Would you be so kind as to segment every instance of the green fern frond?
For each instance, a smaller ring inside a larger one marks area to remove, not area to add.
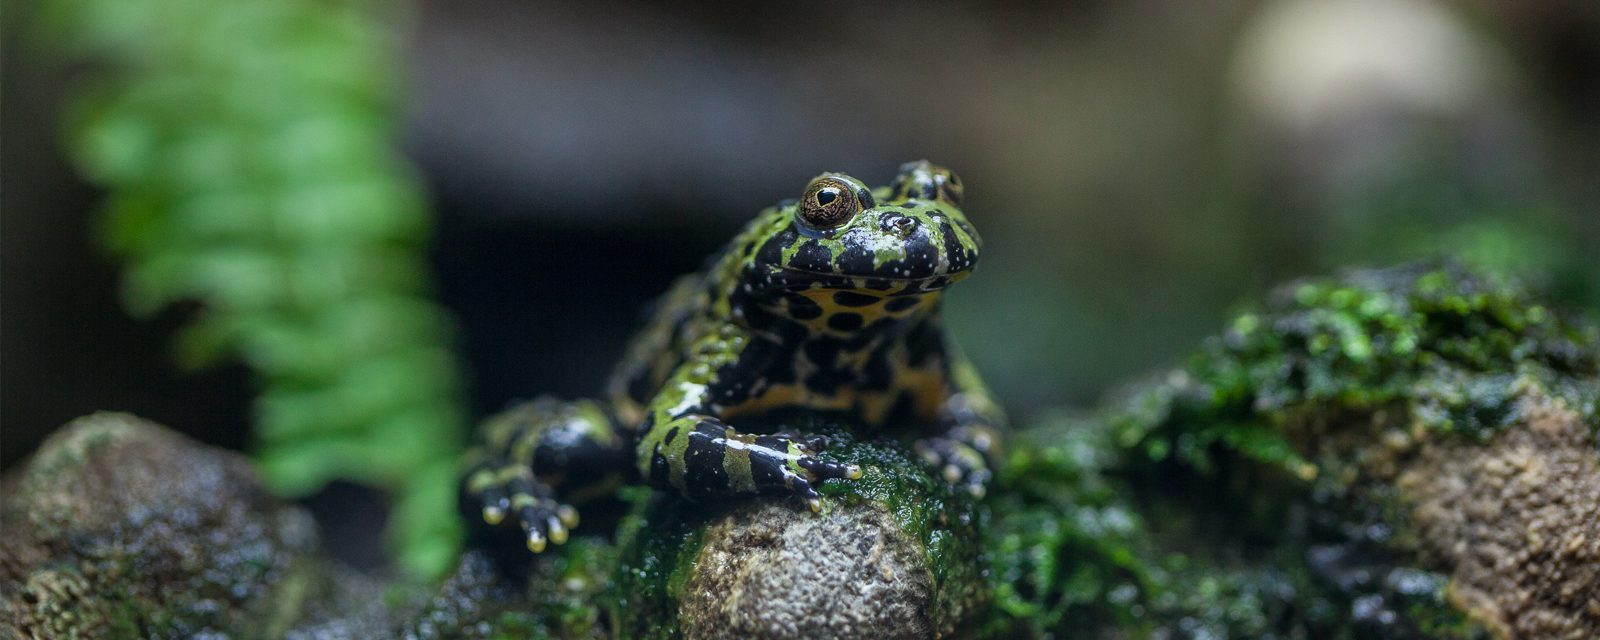
[[[49,0],[39,7],[38,24],[63,54],[100,65],[76,99],[67,125],[72,153],[83,174],[109,192],[103,241],[125,264],[125,303],[135,314],[149,314],[178,301],[198,301],[201,309],[177,341],[181,361],[196,365],[237,358],[252,367],[259,383],[255,430],[259,465],[270,484],[285,495],[303,495],[339,477],[386,488],[396,497],[391,535],[404,566],[434,574],[451,562],[460,536],[452,510],[453,467],[464,420],[448,315],[430,299],[424,253],[430,222],[418,179],[396,147],[399,71],[395,2],[342,0]]]

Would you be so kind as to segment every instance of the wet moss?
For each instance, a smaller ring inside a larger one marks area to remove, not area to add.
[[[603,614],[604,604],[611,585],[610,569],[615,565],[615,546],[601,538],[580,536],[535,558],[524,557],[526,572],[509,570],[509,563],[483,551],[468,552],[456,572],[433,594],[418,605],[392,604],[393,609],[412,612],[396,636],[413,640],[587,639],[608,637]]]
[[[1418,556],[1418,540],[1389,476],[1419,442],[1443,438],[1482,443],[1523,418],[1520,398],[1531,391],[1551,395],[1579,413],[1591,430],[1600,428],[1600,332],[1542,304],[1515,283],[1446,263],[1350,273],[1338,278],[1300,282],[1277,292],[1262,308],[1241,314],[1177,370],[1125,393],[1094,415],[1050,419],[1023,434],[996,487],[988,540],[997,605],[981,624],[986,636],[1047,635],[1070,631],[1113,637],[1481,638],[1489,634],[1448,600],[1448,576]]]

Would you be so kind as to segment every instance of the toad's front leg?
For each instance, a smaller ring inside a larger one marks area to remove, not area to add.
[[[564,503],[607,492],[625,478],[628,440],[618,433],[606,412],[593,401],[560,402],[548,397],[517,405],[484,421],[479,430],[479,444],[469,453],[469,467],[461,482],[460,506],[477,533],[493,539],[519,529],[525,545],[533,553],[541,553],[549,543],[563,544],[579,518],[576,509]]]
[[[814,487],[816,483],[829,478],[858,479],[862,473],[857,465],[826,462],[815,456],[827,446],[822,437],[794,438],[782,435],[756,435],[737,432],[714,417],[701,414],[686,414],[654,428],[640,442],[638,452],[641,473],[655,486],[676,491],[685,497],[699,501],[724,496],[766,494],[792,494],[803,498],[814,512],[820,509],[820,497]]]
[[[707,379],[706,366],[684,365],[664,387],[663,393],[653,402],[636,450],[638,473],[655,487],[672,490],[695,501],[726,496],[764,494],[792,494],[803,498],[812,510],[820,510],[820,497],[813,485],[828,478],[857,479],[862,475],[858,465],[831,463],[816,457],[826,447],[826,438],[745,434],[731,428],[713,414],[709,400],[719,392],[715,379]]]

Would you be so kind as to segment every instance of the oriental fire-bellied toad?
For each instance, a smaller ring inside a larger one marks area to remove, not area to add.
[[[977,262],[981,240],[960,209],[964,185],[952,171],[923,161],[905,164],[891,184],[873,190],[848,175],[828,172],[810,181],[798,200],[787,200],[764,210],[698,273],[678,279],[630,345],[600,400],[534,400],[486,420],[462,483],[463,509],[489,528],[516,526],[533,553],[565,541],[578,516],[573,506],[622,480],[640,481],[702,503],[753,494],[789,494],[819,510],[818,481],[861,478],[862,468],[818,459],[826,439],[790,433],[752,434],[738,429],[742,421],[775,411],[797,409],[848,413],[867,428],[913,426],[916,452],[950,483],[982,496],[1005,418],[967,360],[952,347],[941,325],[940,301],[944,288],[967,277]]]

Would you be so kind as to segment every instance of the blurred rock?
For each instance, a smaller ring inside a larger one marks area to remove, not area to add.
[[[1524,388],[1515,408],[1523,416],[1519,423],[1483,446],[1457,441],[1438,442],[1424,447],[1394,480],[1411,509],[1410,515],[1425,562],[1451,568],[1450,601],[1503,638],[1600,638],[1600,457],[1592,430],[1579,411],[1535,388]]]
[[[469,550],[462,558],[457,570],[427,597],[418,600],[415,607],[408,607],[395,636],[409,640],[484,640],[504,638],[533,638],[596,639],[609,637],[603,619],[603,606],[613,599],[607,592],[610,568],[614,567],[614,547],[594,537],[579,537],[533,558],[522,549],[520,567],[510,555],[499,557],[482,550]]]
[[[126,414],[100,413],[78,419],[50,437],[29,462],[5,479],[3,511],[6,543],[0,555],[0,636],[26,638],[202,637],[210,635],[279,636],[298,618],[313,571],[318,541],[313,523],[302,511],[287,507],[265,492],[244,457],[198,444],[161,427]]]

